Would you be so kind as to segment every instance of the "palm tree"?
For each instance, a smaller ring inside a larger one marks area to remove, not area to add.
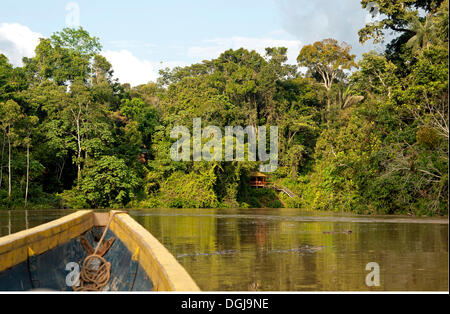
[[[364,100],[365,96],[351,95],[351,86],[348,86],[346,90],[343,92],[340,88],[338,91],[337,100],[340,106],[340,109],[345,109],[351,107],[360,103]]]
[[[412,17],[409,25],[411,30],[416,34],[411,38],[410,38],[406,45],[408,48],[412,48],[415,52],[419,50],[429,48],[433,41],[434,36],[434,23],[433,18],[431,14],[426,16],[424,21],[422,22],[420,18],[416,16]]]

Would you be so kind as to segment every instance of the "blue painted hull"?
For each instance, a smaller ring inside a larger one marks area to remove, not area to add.
[[[26,261],[19,264],[0,273],[0,291],[31,291],[35,290],[48,291],[73,291],[72,287],[67,284],[67,279],[73,269],[66,270],[68,263],[77,263],[81,267],[84,260],[88,255],[82,245],[79,237],[60,245],[42,254],[33,256]],[[140,265],[132,259],[132,255],[119,238],[114,233],[109,230],[105,238],[107,240],[114,236],[115,240],[111,247],[104,257],[107,261],[111,263],[111,278],[108,284],[104,291],[152,291],[154,287],[152,282]],[[96,246],[95,239],[102,230],[96,227],[82,235],[91,243],[92,247]]]

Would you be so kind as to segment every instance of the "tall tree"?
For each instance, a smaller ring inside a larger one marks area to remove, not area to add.
[[[373,11],[374,10],[382,16],[382,18],[374,22],[368,24],[359,31],[360,42],[363,43],[371,39],[376,43],[383,41],[385,37],[385,30],[396,32],[400,36],[405,33],[408,37],[414,36],[414,32],[408,27],[412,19],[419,16],[421,10],[427,12],[436,12],[444,0],[366,0],[362,0],[361,3],[363,8]]]
[[[22,111],[19,105],[13,100],[9,100],[5,103],[0,103],[0,125],[1,129],[5,132],[7,138],[8,144],[8,195],[9,199],[11,198],[12,188],[12,170],[11,166],[12,154],[12,147],[15,136],[16,138],[15,127],[17,122],[21,120],[23,116]]]
[[[357,66],[354,60],[356,55],[350,54],[351,46],[344,43],[340,45],[335,39],[326,39],[325,40],[317,42],[311,45],[304,46],[301,51],[297,59],[298,62],[301,67],[307,67],[311,72],[319,74],[323,81],[323,85],[329,93],[336,79],[344,74],[344,70],[349,70]],[[331,100],[328,96],[328,101],[327,110],[330,111],[331,107]]]
[[[79,29],[66,28],[59,32],[55,33],[50,39],[41,39],[35,50],[36,56],[33,58],[24,58],[24,62],[29,72],[33,73],[32,77],[40,82],[46,79],[51,79],[59,85],[66,85],[78,78],[82,78],[86,82],[89,78],[92,71],[93,58],[101,51],[101,46],[97,37],[90,37],[89,33],[80,27]]]
[[[32,136],[36,131],[35,127],[39,124],[39,118],[35,116],[30,115],[26,116],[22,119],[22,125],[23,141],[26,148],[26,182],[24,202],[24,207],[27,207],[28,199],[29,188],[30,172],[30,149],[32,141]]]
[[[386,59],[386,57],[375,52],[371,50],[371,52],[363,54],[363,58],[358,62],[359,70],[350,76],[350,84],[355,91],[361,95],[368,97],[373,97],[381,95],[385,95],[391,98],[394,89],[399,88],[400,84],[399,80],[395,74],[397,67],[390,61]]]
[[[418,18],[420,17],[415,16],[411,17],[410,26],[411,31],[413,31],[415,35],[408,40],[406,46],[413,49],[413,51],[417,51],[421,49],[429,48],[433,42],[434,32],[434,22],[430,13],[423,19]]]
[[[10,65],[6,56],[2,54],[0,54],[0,100],[7,100],[7,97],[10,91],[10,77],[12,69],[11,63]]]
[[[9,64],[8,60],[4,54],[0,54],[0,104],[3,106],[2,100],[7,101],[10,90],[10,84],[9,82],[10,78],[10,74],[12,70],[12,66]],[[4,127],[2,137],[2,143],[0,163],[0,187],[2,186],[3,176],[3,172],[4,150],[5,152],[7,130]]]

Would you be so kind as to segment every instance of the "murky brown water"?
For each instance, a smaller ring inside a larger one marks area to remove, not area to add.
[[[291,209],[217,209],[195,210],[166,209],[159,210],[131,211],[132,216],[161,241],[185,268],[204,291],[368,291],[372,290],[403,291],[448,291],[448,221],[441,219],[429,219],[397,217],[374,217],[339,215],[327,213],[307,212]],[[43,211],[15,211],[10,214],[0,210],[0,236],[25,229],[27,223],[30,228],[70,213],[66,211],[50,210]],[[366,265],[372,262],[379,264],[381,285],[378,289],[366,286]]]

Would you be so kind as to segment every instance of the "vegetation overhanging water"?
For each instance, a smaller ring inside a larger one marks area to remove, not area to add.
[[[80,208],[161,207],[184,208],[289,207],[379,214],[446,215],[448,209],[448,0],[396,2],[362,0],[362,8],[377,3],[382,19],[376,23],[368,24],[356,34],[361,42],[381,41],[385,30],[395,31],[384,53],[370,52],[357,59],[349,45],[330,38],[307,44],[299,52],[297,65],[287,64],[287,48],[267,47],[265,56],[245,49],[227,50],[217,58],[182,68],[161,71],[159,81],[133,87],[114,80],[112,66],[101,53],[100,39],[90,35],[86,30],[66,28],[48,38],[41,39],[32,58],[25,58],[23,67],[13,67],[5,56],[0,53],[0,208]],[[279,131],[278,169],[269,178],[272,184],[289,189],[295,197],[290,197],[271,189],[252,189],[249,185],[250,175],[261,166],[259,162],[177,162],[170,159],[170,147],[176,141],[169,134],[176,125],[190,128],[195,118],[201,118],[205,126],[213,125],[222,130],[227,126],[277,126]]]

